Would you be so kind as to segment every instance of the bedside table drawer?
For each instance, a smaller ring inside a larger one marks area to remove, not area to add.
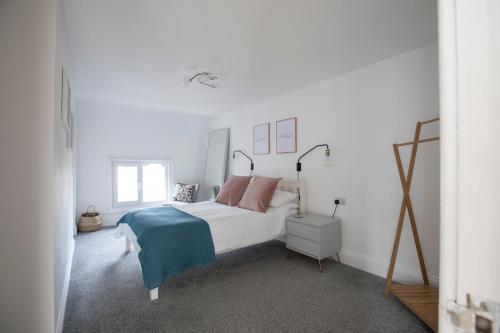
[[[287,233],[290,234],[311,240],[317,242],[319,241],[319,228],[302,224],[296,223],[292,221],[287,221]]]
[[[288,234],[287,237],[287,247],[302,253],[312,255],[310,256],[318,257],[319,255],[319,244],[316,242],[298,237],[290,234]]]

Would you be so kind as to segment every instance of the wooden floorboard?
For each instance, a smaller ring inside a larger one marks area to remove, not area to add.
[[[391,291],[396,298],[397,298],[407,307],[413,312],[425,323],[433,330],[436,332],[438,331],[438,303],[439,293],[437,288],[425,285],[415,285],[393,284],[391,287]]]

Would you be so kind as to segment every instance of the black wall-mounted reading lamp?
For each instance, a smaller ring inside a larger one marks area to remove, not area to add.
[[[297,175],[297,179],[298,183],[300,181],[299,176],[300,171],[302,171],[302,165],[300,161],[304,157],[312,151],[320,147],[326,147],[325,156],[326,159],[328,159],[330,155],[330,150],[328,144],[320,144],[313,147],[300,156],[297,161],[296,166]],[[298,187],[298,198],[299,206],[297,210],[297,214],[294,216],[297,218],[302,218],[303,216],[301,215],[300,206],[300,190]]]
[[[236,158],[236,154],[237,152],[242,154],[243,155],[248,159],[249,159],[251,163],[250,166],[250,171],[251,169],[250,175],[252,175],[253,174],[254,166],[253,160],[247,155],[242,151],[240,150],[234,150],[232,155],[233,159]]]
[[[310,149],[299,157],[297,161],[296,167],[297,175],[298,178],[298,174],[301,170],[301,168],[302,164],[300,163],[301,159],[315,149],[319,147],[326,147],[325,156],[328,158],[330,155],[330,150],[328,144],[319,144],[321,145],[317,145]]]

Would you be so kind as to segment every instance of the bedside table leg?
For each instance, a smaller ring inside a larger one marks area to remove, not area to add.
[[[338,261],[338,263],[341,263],[338,252],[336,254]]]
[[[318,260],[319,267],[319,271],[321,274],[322,270],[321,260]]]

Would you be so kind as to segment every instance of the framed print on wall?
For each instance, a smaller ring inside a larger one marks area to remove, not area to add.
[[[281,120],[276,122],[276,153],[295,153],[297,150],[297,133],[296,129],[297,117]]]
[[[70,125],[69,123],[70,130],[68,131],[66,131],[66,148],[70,150],[72,150],[74,149],[75,131],[75,120],[74,113],[73,113],[70,108]]]
[[[71,121],[71,104],[70,106],[71,100],[71,90],[69,80],[66,69],[62,68],[61,101],[61,120],[63,128],[67,131],[70,131]]]
[[[254,126],[253,141],[253,149],[254,155],[262,155],[270,153],[270,123],[267,123]]]

